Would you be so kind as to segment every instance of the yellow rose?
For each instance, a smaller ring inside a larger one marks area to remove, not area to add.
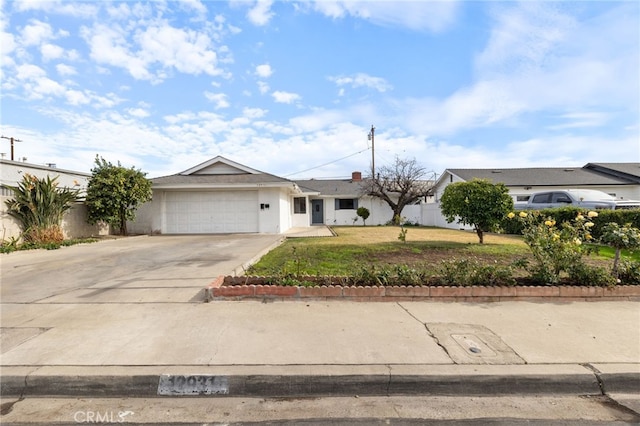
[[[574,241],[575,244],[577,245],[581,245],[582,243],[580,239],[579,238],[575,238]]]
[[[587,222],[586,224],[585,222],[585,227],[589,228],[594,226],[594,223],[592,222]]]
[[[544,222],[545,225],[549,227],[553,226],[553,222],[550,220],[548,220]]]
[[[525,212],[520,212],[519,215],[522,219],[523,218],[527,217],[527,213]]]
[[[588,213],[588,217],[591,218],[598,217],[598,213],[594,211],[589,211]]]
[[[553,241],[555,241],[559,240],[560,236],[559,235],[554,233],[553,236]]]
[[[515,213],[511,212],[506,216],[510,219],[513,219],[511,218],[515,217]]]

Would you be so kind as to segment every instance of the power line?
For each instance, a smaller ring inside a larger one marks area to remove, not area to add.
[[[303,170],[288,174],[283,176],[283,177],[287,177],[302,173],[320,168],[343,160],[362,153],[369,150],[369,148],[367,148],[360,151],[332,161],[327,163]]]
[[[14,142],[22,142],[22,140],[17,139],[13,137],[9,137],[2,135],[0,138],[10,140],[11,146],[11,159],[13,162],[14,158]]]

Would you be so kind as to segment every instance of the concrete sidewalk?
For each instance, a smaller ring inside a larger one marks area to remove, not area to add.
[[[174,395],[282,396],[423,394],[430,395],[573,394],[637,394],[640,388],[640,313],[636,302],[588,302],[564,304],[509,302],[486,304],[423,303],[277,302],[215,302],[211,303],[53,304],[32,304],[28,308],[4,305],[2,315],[2,397],[35,396],[132,397]]]

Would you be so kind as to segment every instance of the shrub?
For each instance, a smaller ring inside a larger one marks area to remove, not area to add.
[[[630,285],[640,285],[640,262],[634,261],[629,261],[623,260],[620,264],[618,268],[618,278],[620,283]]]
[[[582,263],[578,263],[567,270],[569,278],[574,284],[592,286],[611,286],[615,285],[617,281],[607,268],[597,266],[593,266]]]
[[[559,282],[561,273],[568,273],[570,269],[582,264],[582,255],[589,250],[581,243],[592,239],[591,233],[594,223],[589,220],[597,216],[597,212],[589,212],[586,216],[580,213],[573,217],[571,221],[564,221],[558,227],[555,219],[541,217],[540,212],[521,212],[516,216],[514,212],[507,215],[511,219],[517,218],[523,225],[523,234],[525,243],[529,246],[534,260],[533,265],[529,265],[529,271],[533,279],[539,282],[547,284],[555,284]]]
[[[439,271],[440,275],[438,279],[442,285],[463,286],[467,285],[486,286],[506,286],[515,285],[516,281],[513,277],[513,268],[510,266],[498,265],[496,264],[490,265],[483,264],[476,260],[467,259],[453,260],[442,261]]]

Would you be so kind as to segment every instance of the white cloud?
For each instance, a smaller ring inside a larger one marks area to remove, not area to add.
[[[248,108],[248,107],[243,109],[243,116],[252,119],[264,117],[268,111],[268,110],[263,109],[259,108]]]
[[[575,128],[594,127],[598,127],[606,124],[609,118],[609,114],[598,112],[577,112],[573,113],[562,114],[558,116],[564,123],[547,127],[554,130]]]
[[[40,50],[44,61],[49,61],[49,60],[61,58],[64,54],[64,49],[60,46],[49,43],[46,43],[41,46]]]
[[[76,69],[74,67],[64,64],[57,64],[56,67],[57,72],[62,76],[67,76],[76,75],[77,73]]]
[[[271,11],[271,7],[273,2],[272,0],[256,0],[256,1],[252,8],[247,12],[247,17],[252,24],[259,26],[263,26],[267,24],[273,16],[275,14]]]
[[[110,26],[99,24],[95,25],[91,28],[83,27],[81,33],[91,48],[91,56],[97,63],[124,68],[135,78],[141,80],[150,80],[157,83],[169,77],[168,71],[174,69],[182,73],[198,75],[203,73],[212,76],[229,76],[223,70],[217,67],[218,57],[211,39],[206,33],[172,27],[165,22],[159,22],[136,31],[132,41],[128,39],[129,31],[116,24]],[[135,47],[131,41],[137,42]]]
[[[90,3],[82,2],[68,2],[64,0],[15,0],[13,1],[15,9],[21,12],[36,10],[54,14],[74,16],[75,17],[84,17],[86,18],[95,16],[97,14],[98,6]]]
[[[227,108],[230,106],[227,95],[226,94],[218,93],[205,92],[205,97],[210,101],[214,102],[216,106],[215,107],[216,109],[220,109]]]
[[[211,39],[205,34],[194,31],[175,28],[164,23],[163,25],[150,27],[136,37],[142,49],[138,54],[145,58],[145,62],[149,64],[157,62],[166,67],[173,67],[179,71],[184,73],[197,75],[203,73],[213,76],[221,75],[222,71],[217,68],[217,54],[212,48]]]
[[[264,64],[256,66],[255,73],[258,77],[263,78],[268,78],[273,74],[273,70],[269,64]]]
[[[28,46],[39,45],[45,41],[50,40],[53,36],[53,32],[51,26],[47,23],[42,22],[37,20],[32,20],[31,24],[27,25],[22,29],[21,36],[21,41],[24,46]]]
[[[339,86],[349,85],[353,88],[364,87],[372,88],[380,92],[384,92],[393,88],[384,78],[370,76],[364,73],[358,73],[351,76],[337,76],[329,77],[329,80],[335,82]]]
[[[131,53],[129,49],[126,32],[120,27],[116,25],[107,26],[98,24],[91,28],[83,27],[80,32],[86,40],[90,47],[90,57],[99,64],[105,64],[125,68],[134,78],[144,80],[149,80],[153,79],[153,75],[147,70],[147,64],[137,56]]]
[[[129,114],[134,117],[139,118],[145,118],[149,116],[150,115],[148,111],[144,109],[140,108],[130,108],[126,110],[128,114]]]
[[[261,81],[258,81],[257,83],[260,93],[264,95],[265,94],[270,90],[270,86],[265,82]]]
[[[338,0],[316,0],[313,4],[314,9],[334,19],[350,16],[370,21],[376,25],[398,27],[402,27],[417,31],[424,31],[441,32],[450,27],[455,21],[458,8],[458,2],[453,0],[435,1],[374,1]]]
[[[273,91],[272,95],[276,103],[283,103],[290,104],[300,100],[301,99],[300,95],[294,93],[281,91]]]

